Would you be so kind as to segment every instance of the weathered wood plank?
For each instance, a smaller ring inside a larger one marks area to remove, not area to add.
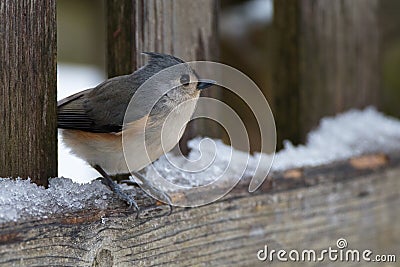
[[[21,1],[0,1],[0,123],[1,127],[0,134],[0,177],[30,177],[36,184],[47,185],[47,178],[57,176],[57,161],[56,84],[56,6],[55,1],[41,0],[25,0]]]
[[[335,114],[351,108],[362,108],[369,105],[381,106],[380,88],[381,90],[380,51],[379,1],[375,0],[334,1],[326,0],[315,1],[311,0],[300,1],[292,0],[275,0],[274,5],[274,47],[273,74],[274,114],[276,118],[278,137],[278,145],[283,140],[287,139],[297,143],[304,140],[308,132],[317,125],[322,117]]]
[[[175,208],[171,216],[164,216],[169,210],[164,206],[156,206],[152,200],[146,198],[140,200],[140,206],[145,209],[140,218],[136,219],[133,212],[126,209],[117,202],[106,210],[86,210],[78,213],[58,215],[42,220],[32,218],[16,223],[1,224],[0,237],[0,266],[16,265],[21,266],[54,265],[63,266],[265,266],[266,262],[257,261],[256,253],[266,245],[273,249],[322,249],[335,246],[337,238],[346,238],[351,249],[371,249],[376,254],[397,254],[400,241],[400,228],[396,222],[400,219],[400,155],[392,155],[374,165],[358,165],[351,161],[341,162],[325,166],[275,174],[277,178],[265,183],[256,194],[246,192],[248,181],[244,181],[228,195],[221,200],[206,206],[195,208]],[[361,163],[367,161],[376,162],[383,157],[379,154],[375,157],[360,159]],[[275,260],[275,266],[283,265]],[[305,264],[315,266],[315,263]]]

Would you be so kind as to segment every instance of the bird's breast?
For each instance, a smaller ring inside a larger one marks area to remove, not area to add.
[[[138,120],[128,123],[123,127],[123,131],[118,133],[94,133],[77,130],[63,130],[62,133],[64,141],[72,150],[72,152],[92,165],[99,165],[109,174],[127,173],[130,170],[138,171],[168,152],[172,150],[179,141],[182,136],[187,124],[190,120],[196,106],[196,99],[186,101],[168,110],[168,112],[146,116]]]

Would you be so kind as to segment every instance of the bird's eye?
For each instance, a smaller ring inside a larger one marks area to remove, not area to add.
[[[188,86],[190,82],[190,76],[187,74],[183,74],[180,79],[180,83],[185,86]]]

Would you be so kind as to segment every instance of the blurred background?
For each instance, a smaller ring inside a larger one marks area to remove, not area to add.
[[[295,144],[306,142],[306,133],[316,127],[321,116],[333,115],[353,107],[362,108],[372,104],[388,115],[400,118],[400,1],[396,0],[375,1],[378,6],[368,7],[375,12],[375,16],[365,24],[361,21],[371,14],[356,6],[348,6],[349,14],[343,14],[343,20],[332,19],[336,25],[328,25],[330,16],[324,13],[324,6],[311,8],[286,0],[275,1],[269,0],[219,0],[218,5],[218,54],[214,60],[235,67],[250,77],[260,88],[268,100],[277,122],[278,132],[277,146],[281,149],[283,140],[288,139]],[[94,86],[106,78],[106,5],[104,0],[57,0],[58,54],[58,95],[59,99],[86,88]],[[224,90],[218,96],[236,109],[246,124],[250,137],[252,151],[259,150],[260,137],[256,121],[246,105],[235,95]],[[79,160],[70,156],[65,148],[60,144],[59,174],[68,177],[81,176],[83,169],[88,180],[98,175]],[[343,82],[332,87],[334,92],[328,92],[322,97],[312,88],[331,80],[338,80],[338,76]],[[344,35],[353,36],[357,45],[353,47],[344,39],[343,46],[335,42],[347,37]],[[332,66],[319,68],[318,62],[327,61],[332,59]],[[345,58],[357,65],[347,69],[348,62],[339,62],[337,58]],[[347,75],[354,77],[365,77],[356,82],[342,78]],[[329,29],[335,30],[333,42],[329,37]],[[363,65],[371,66],[368,71],[364,71]],[[315,57],[310,53],[314,48]],[[320,98],[325,99],[327,103],[321,102]],[[293,76],[297,72],[302,75]],[[282,117],[289,118],[286,122]]]

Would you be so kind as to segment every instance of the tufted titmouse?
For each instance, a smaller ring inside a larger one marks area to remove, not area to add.
[[[145,52],[149,57],[148,63],[144,66],[131,74],[111,78],[93,88],[82,91],[59,101],[58,106],[58,128],[60,128],[64,143],[79,157],[85,160],[103,176],[102,181],[111,188],[119,197],[138,210],[138,207],[134,199],[124,193],[109,175],[124,174],[131,172],[157,196],[169,204],[169,197],[155,189],[138,171],[170,150],[178,143],[182,133],[176,138],[168,137],[160,144],[160,134],[165,120],[169,114],[173,114],[173,120],[179,125],[184,125],[189,121],[194,111],[201,90],[212,85],[216,82],[209,80],[200,80],[196,72],[180,59],[170,55],[155,53]],[[127,121],[125,116],[129,103],[139,87],[156,74],[170,67],[178,64],[182,67],[172,72],[168,72],[161,82],[157,83],[152,89],[147,87],[138,96],[132,107],[130,116]],[[135,144],[145,128],[150,134],[146,135],[147,152],[138,147],[124,152],[130,154],[128,164],[131,170],[129,171],[125,160],[122,142],[122,133],[130,143]],[[172,112],[178,105],[190,99],[191,103],[179,112]],[[153,95],[161,92],[161,97],[154,102]],[[146,152],[150,154],[150,163],[147,157]],[[182,129],[174,129],[178,131]]]

